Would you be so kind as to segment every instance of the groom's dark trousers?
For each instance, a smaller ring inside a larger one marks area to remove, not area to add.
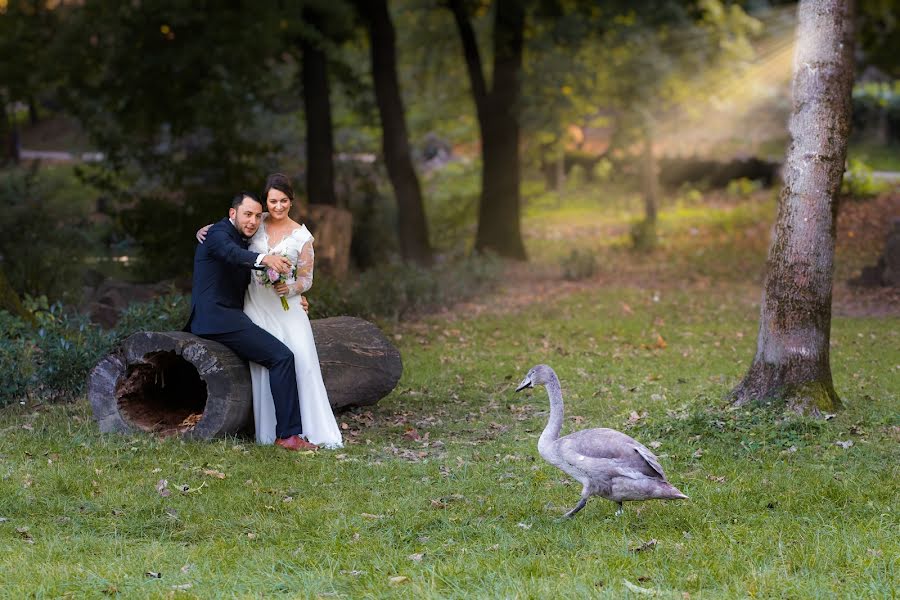
[[[214,225],[208,230],[205,242],[197,246],[194,259],[193,284],[191,314],[185,329],[201,337],[222,343],[243,359],[255,362],[268,369],[270,386],[276,412],[276,436],[283,439],[302,432],[294,358],[293,353],[279,340],[252,322],[243,311],[244,298],[258,254],[248,250],[248,243],[227,217]]]

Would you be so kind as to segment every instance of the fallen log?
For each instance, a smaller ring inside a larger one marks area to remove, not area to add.
[[[100,361],[89,374],[88,396],[101,432],[149,432],[203,439],[253,430],[251,383],[248,365],[224,345],[183,332],[139,332],[126,339],[118,349]],[[311,321],[325,387],[333,409],[374,404],[393,390],[402,374],[402,362],[399,352],[375,325],[361,319],[350,317],[337,317]]]

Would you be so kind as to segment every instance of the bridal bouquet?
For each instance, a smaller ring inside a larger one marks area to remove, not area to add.
[[[274,269],[270,268],[260,271],[256,271],[257,280],[259,284],[268,287],[274,288],[274,286],[280,283],[291,284],[296,281],[297,270],[297,266],[293,265],[290,271],[284,274],[280,273]],[[289,310],[289,305],[286,296],[279,296],[283,310]],[[288,258],[287,254],[282,254],[283,258]]]

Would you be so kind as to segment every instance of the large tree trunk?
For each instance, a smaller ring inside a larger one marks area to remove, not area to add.
[[[304,37],[301,42],[302,60],[302,80],[307,134],[306,145],[306,175],[308,202],[338,206],[334,185],[334,144],[327,62],[327,58],[324,52]],[[315,19],[310,20],[315,26]]]
[[[479,251],[491,251],[505,257],[522,260],[527,258],[520,231],[520,204],[519,111],[525,15],[521,2],[514,0],[496,0],[493,39],[493,78],[490,91],[487,89],[475,35],[461,0],[450,0],[449,5],[458,27],[477,112],[482,140],[482,187],[475,247]]]
[[[801,0],[799,7],[798,40],[794,57],[793,112],[790,122],[792,140],[784,168],[785,180],[768,260],[756,354],[748,374],[732,393],[735,405],[779,399],[798,412],[816,414],[837,409],[841,404],[833,385],[829,359],[833,265],[838,197],[843,173],[850,122],[853,60],[853,13],[851,3],[839,0]]]
[[[395,33],[386,0],[357,0],[356,6],[367,22],[370,40],[372,72],[382,127],[384,160],[398,203],[398,235],[401,253],[405,260],[427,265],[433,261],[420,184],[412,162],[404,109],[398,81]]]

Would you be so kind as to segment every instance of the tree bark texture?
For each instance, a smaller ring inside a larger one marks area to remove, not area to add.
[[[425,265],[431,264],[433,259],[420,184],[412,160],[404,109],[397,72],[396,37],[386,0],[357,0],[356,5],[367,24],[370,41],[372,74],[382,127],[382,142],[385,163],[396,196],[398,207],[398,238],[403,259]]]
[[[151,432],[203,439],[253,430],[253,417],[250,375],[248,365],[224,345],[183,332],[141,332],[128,337],[120,348],[100,361],[89,374],[88,397],[101,432]],[[312,326],[323,378],[333,409],[374,404],[393,390],[402,374],[402,361],[398,351],[373,324],[349,316],[312,321]]]
[[[334,147],[327,60],[325,53],[310,41],[304,38],[301,42],[302,60],[302,79],[307,138],[306,142],[307,160],[306,181],[308,202],[338,206],[334,183]],[[313,18],[311,24],[316,25]]]
[[[520,161],[519,152],[520,134],[519,119],[525,14],[522,3],[516,0],[497,0],[494,7],[492,83],[488,91],[475,35],[462,0],[450,0],[449,4],[458,28],[476,107],[482,141],[482,185],[475,245],[477,251],[491,251],[508,258],[523,260],[527,258],[520,230]]]
[[[799,5],[798,39],[794,58],[793,111],[790,121],[791,142],[784,170],[785,179],[768,259],[756,354],[748,373],[732,393],[735,405],[772,400],[784,401],[792,410],[814,415],[840,408],[840,400],[834,389],[829,357],[834,252],[838,198],[844,167],[850,123],[854,32],[852,3],[840,0],[802,0]]]

